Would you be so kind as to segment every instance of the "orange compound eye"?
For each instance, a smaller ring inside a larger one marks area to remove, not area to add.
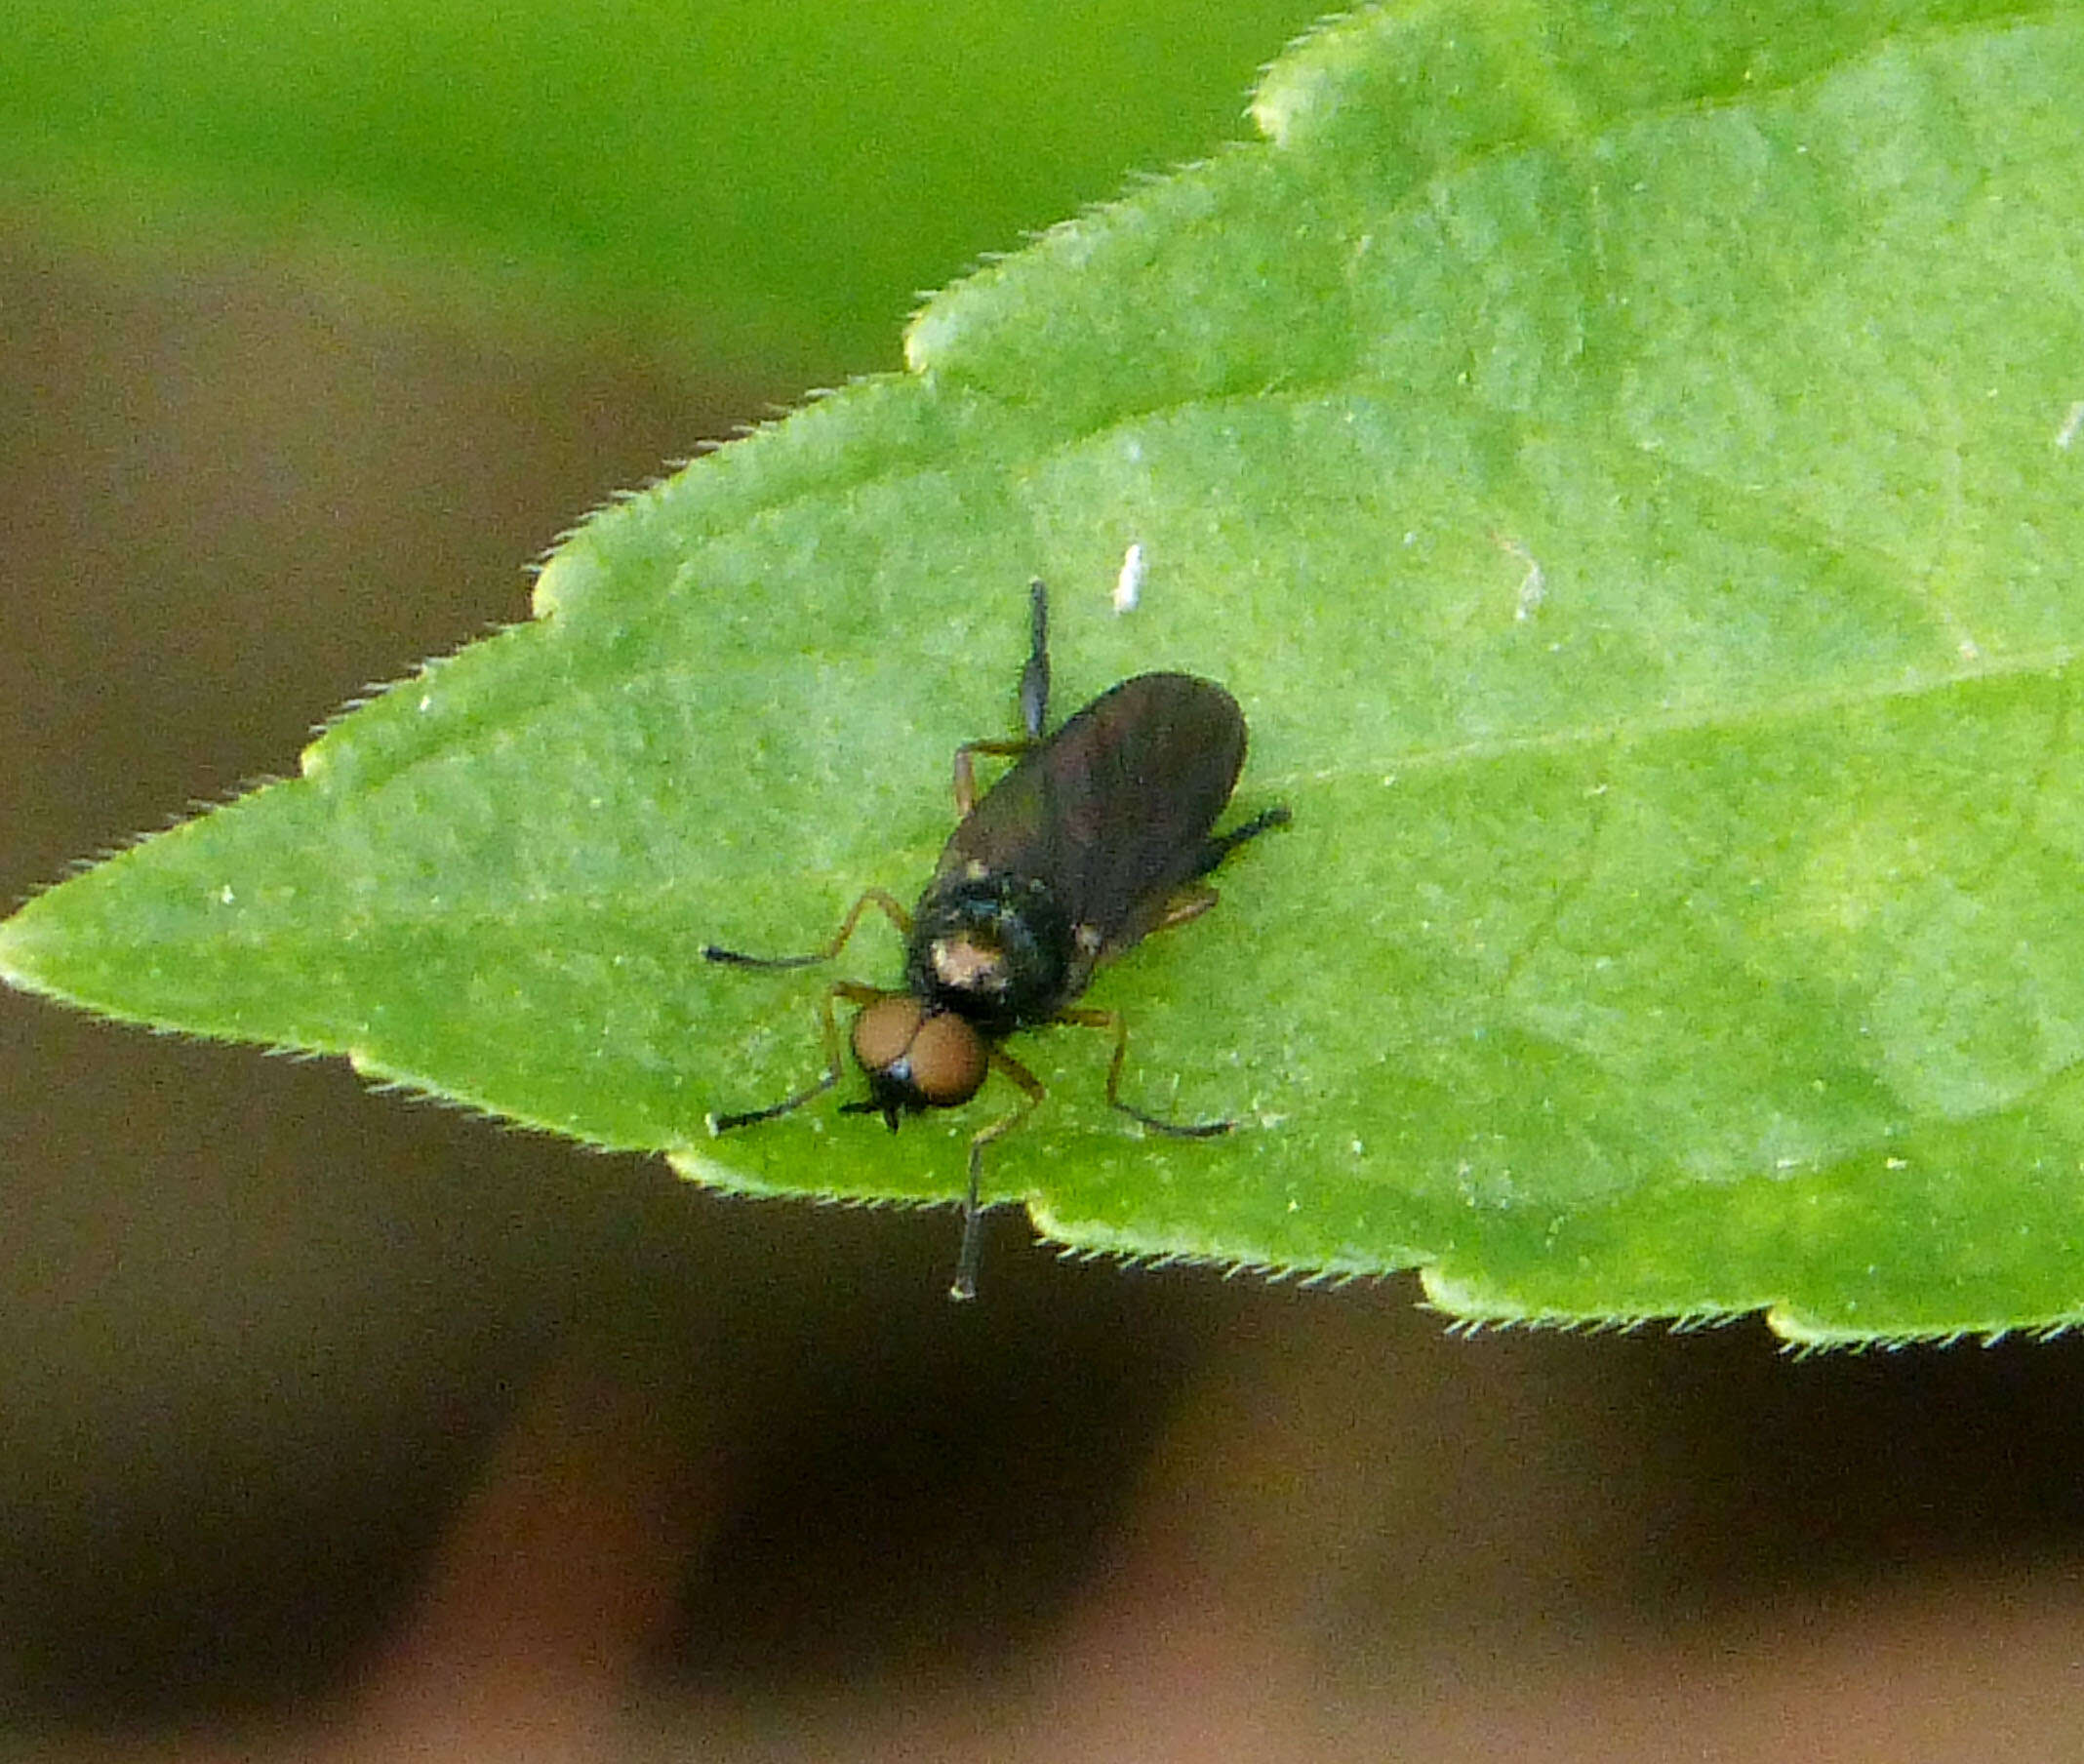
[[[947,1011],[932,1011],[911,995],[894,995],[870,1002],[856,1018],[851,1036],[855,1056],[873,1082],[884,1087],[884,1100],[904,1107],[942,1107],[966,1102],[981,1088],[989,1067],[983,1039],[964,1018]]]
[[[925,1017],[925,1009],[917,998],[905,994],[880,998],[864,1007],[855,1020],[851,1037],[853,1050],[863,1071],[875,1077],[889,1075],[904,1061]]]
[[[971,1099],[982,1085],[989,1065],[984,1045],[974,1026],[961,1017],[948,1011],[925,1017],[911,1042],[909,1057],[911,1084],[923,1102],[930,1106],[953,1106]]]

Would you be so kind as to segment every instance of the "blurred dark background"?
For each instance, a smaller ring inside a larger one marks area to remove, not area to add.
[[[595,1156],[359,1085],[343,1067],[151,1037],[0,994],[0,1703],[15,1750],[59,1756],[1323,1757],[2060,1758],[2084,1731],[2079,1343],[1795,1359],[1754,1323],[1688,1336],[1451,1336],[1407,1279],[1324,1291],[1057,1261],[1010,1218],[993,1232],[984,1303],[945,1303],[952,1216],[737,1202],[681,1185],[659,1162]],[[347,698],[526,610],[526,566],[575,515],[797,393],[791,384],[707,383],[621,340],[510,339],[200,252],[155,266],[56,246],[24,221],[0,227],[0,517],[10,543],[0,629],[0,900],[10,905],[84,858],[294,762],[310,725]]]

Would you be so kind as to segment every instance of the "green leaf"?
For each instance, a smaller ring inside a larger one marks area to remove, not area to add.
[[[949,1198],[997,1093],[891,1136],[821,1103],[713,1143],[703,1113],[772,1102],[817,1072],[819,976],[717,970],[699,946],[815,947],[862,886],[916,890],[947,830],[950,749],[1009,728],[1030,574],[1057,588],[1057,687],[1066,707],[1139,668],[1183,667],[1226,682],[1255,733],[1239,810],[1288,801],[1296,822],[1225,866],[1221,908],[1105,971],[1090,996],[1134,1022],[1127,1095],[1178,1115],[1241,1114],[1243,1132],[1206,1143],[1143,1139],[1103,1105],[1104,1038],[1064,1028],[1021,1039],[1051,1099],[988,1156],[989,1184],[1066,1245],[1345,1274],[1421,1265],[1435,1303],[1472,1320],[1700,1319],[1764,1306],[1790,1337],[1843,1342],[2065,1324],[2084,1314],[2084,772],[2074,743],[2084,545],[2084,12],[2078,8],[1644,5],[1405,8],[1334,24],[1273,67],[1258,103],[1267,140],[1144,188],[940,297],[909,336],[910,374],[863,381],[596,516],[545,568],[535,621],[433,665],[332,729],[294,780],[163,834],[41,897],[0,931],[0,968],[19,982],[159,1025],[349,1054],[364,1069],[602,1144],[662,1148],[702,1181],[848,1198]],[[869,982],[895,975],[894,939],[866,930],[838,967]],[[1141,606],[1117,617],[1108,594],[1131,542],[1146,560]]]
[[[497,9],[458,0],[161,0],[150,6],[11,0],[0,43],[0,194],[128,251],[146,241],[177,251],[230,235],[320,258],[327,275],[434,289],[443,302],[612,323],[666,346],[693,344],[709,370],[728,359],[773,384],[785,370],[828,376],[852,366],[892,364],[899,328],[923,290],[1118,183],[1123,166],[1169,166],[1233,129],[1254,61],[1313,16],[1310,0],[1122,0],[1072,9],[1053,0],[505,0]]]

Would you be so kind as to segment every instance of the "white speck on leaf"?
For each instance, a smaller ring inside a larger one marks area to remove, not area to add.
[[[1524,565],[1525,573],[1517,589],[1514,618],[1516,622],[1529,622],[1545,599],[1545,575],[1541,565],[1529,549],[1518,541],[1501,536],[1496,540],[1501,548]]]
[[[1112,595],[1112,609],[1117,616],[1133,611],[1138,604],[1145,570],[1145,555],[1141,541],[1133,541],[1127,546],[1122,559]]]

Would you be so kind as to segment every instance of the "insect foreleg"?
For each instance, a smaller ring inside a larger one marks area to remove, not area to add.
[[[844,980],[828,986],[820,1001],[822,1040],[826,1055],[826,1069],[820,1081],[775,1104],[751,1111],[709,1114],[706,1124],[712,1136],[782,1116],[807,1103],[838,1083],[844,1068],[841,1041],[833,1009],[835,998],[862,1006],[886,995],[881,990]]]
[[[948,1292],[951,1300],[966,1301],[976,1297],[976,1276],[982,1250],[982,1220],[981,1183],[983,1147],[1021,1124],[1047,1093],[1041,1083],[1025,1066],[994,1047],[988,1055],[991,1064],[1021,1089],[1027,1101],[976,1134],[970,1142],[968,1161],[968,1185],[964,1208],[963,1230],[956,1270]]]
[[[908,939],[912,928],[911,917],[895,899],[881,889],[869,889],[856,900],[833,939],[823,948],[805,955],[782,957],[760,957],[708,944],[702,945],[701,952],[704,959],[719,964],[765,970],[791,969],[815,965],[835,958],[852,937],[864,910],[872,904],[884,913],[904,937]]]

